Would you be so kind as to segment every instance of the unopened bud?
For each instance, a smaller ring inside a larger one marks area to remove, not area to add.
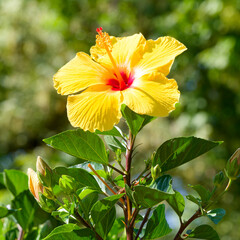
[[[224,181],[225,177],[223,172],[221,170],[220,172],[216,174],[213,181],[215,186],[217,187],[221,186],[221,185]]]
[[[39,192],[43,193],[43,186],[39,180],[36,172],[30,168],[29,168],[27,173],[28,175],[28,186],[30,191],[37,201],[39,202]]]
[[[38,155],[37,160],[36,166],[37,172],[38,174],[40,179],[44,185],[49,186],[51,186],[52,172],[52,170],[44,160],[39,156]]]
[[[157,165],[153,167],[152,165],[151,169],[151,173],[153,180],[156,180],[161,174],[161,169],[158,163]]]
[[[225,170],[227,177],[233,180],[237,179],[240,173],[240,148],[238,148],[228,161],[226,165],[226,166]]]
[[[70,176],[66,175],[62,175],[60,179],[59,180],[59,184],[60,188],[64,191],[64,193],[68,194],[72,194],[75,193],[78,188],[78,185],[74,178]]]
[[[44,176],[46,176],[46,171],[49,170],[47,171],[52,172],[52,170],[46,162],[39,156],[37,158],[36,168],[39,173]]]

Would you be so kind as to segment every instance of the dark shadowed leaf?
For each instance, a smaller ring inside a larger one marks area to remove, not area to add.
[[[100,236],[105,240],[107,236],[112,227],[116,217],[115,203],[125,194],[120,194],[118,195],[114,195],[103,199],[96,202],[93,206],[91,210],[91,216],[93,221],[95,225],[95,229]]]
[[[159,190],[144,186],[136,186],[133,193],[133,196],[138,205],[142,207],[143,208],[150,208],[158,204],[164,200],[168,199],[174,192],[168,193],[169,192],[164,192]]]
[[[207,216],[216,224],[218,224],[222,219],[226,213],[226,211],[225,210],[221,208],[216,208],[218,209],[214,209],[207,212]]]
[[[153,183],[150,187],[156,189],[157,189],[161,191],[166,192],[170,194],[174,194],[174,192],[172,188],[172,177],[169,175],[165,175],[158,177]]]
[[[116,151],[118,149],[120,149],[122,152],[126,152],[126,148],[123,143],[114,136],[104,136],[104,139],[107,144],[111,150]]]
[[[154,239],[162,237],[168,234],[172,231],[167,222],[165,218],[165,205],[161,204],[154,210],[152,215],[150,219],[149,219],[146,227],[145,232],[143,239]]]
[[[13,214],[14,217],[23,229],[23,230],[27,230],[33,223],[35,212],[38,207],[39,207],[36,201],[28,190],[26,190],[18,195],[13,199],[11,203],[11,207],[15,209],[19,209],[19,211],[17,211],[14,213]]]
[[[220,239],[217,233],[211,226],[207,225],[202,225],[197,227],[193,230],[192,230],[188,237],[189,238],[203,239],[214,240],[220,240]]]
[[[132,134],[136,136],[139,131],[146,125],[150,122],[156,118],[154,117],[153,117],[145,115],[141,115],[136,113],[129,108],[125,105],[123,104],[121,108],[121,111],[123,116],[126,120],[129,127],[132,133]]]
[[[46,143],[54,148],[62,151],[79,158],[86,161],[91,161],[99,163],[106,164],[108,163],[108,159],[104,144],[100,137],[96,134],[88,131],[84,131],[81,129],[77,129],[79,130],[69,130],[43,140]]]
[[[177,138],[171,139],[163,143],[158,149],[154,158],[153,162],[153,166],[157,165],[158,163],[163,172],[179,166],[185,163],[190,161],[195,158],[207,152],[213,148],[221,144],[223,142],[217,141],[210,141],[194,137],[179,137],[181,138]]]

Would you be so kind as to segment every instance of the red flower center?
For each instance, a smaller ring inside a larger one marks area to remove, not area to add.
[[[112,86],[112,90],[117,91],[121,91],[126,89],[130,87],[132,84],[134,80],[134,76],[130,73],[128,77],[125,72],[120,72],[122,78],[121,83],[121,85],[118,79],[110,79],[107,81],[107,85],[108,85]],[[115,73],[114,75],[117,77],[117,76]]]

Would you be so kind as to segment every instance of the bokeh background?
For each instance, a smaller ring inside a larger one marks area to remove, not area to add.
[[[194,0],[66,0],[53,0],[49,1],[39,0],[1,0],[0,6],[0,170],[12,168],[20,169],[26,172],[26,168],[35,166],[36,156],[41,155],[51,166],[75,164],[77,160],[65,154],[55,151],[44,144],[42,139],[71,128],[66,115],[66,97],[59,96],[53,88],[52,77],[55,72],[79,51],[89,52],[89,47],[95,43],[96,28],[102,26],[104,30],[115,36],[125,36],[140,32],[148,39],[155,39],[160,36],[168,35],[176,38],[187,46],[188,50],[177,58],[169,76],[177,80],[181,94],[181,99],[176,111],[172,112],[169,118],[157,119],[146,127],[139,136],[138,142],[143,143],[139,148],[140,153],[136,157],[134,165],[136,169],[143,167],[143,160],[164,141],[172,137],[187,136],[193,135],[213,140],[223,140],[224,144],[202,157],[170,173],[175,176],[174,183],[177,189],[186,195],[189,190],[185,185],[200,183],[211,189],[213,176],[224,167],[227,160],[240,145],[240,0]],[[240,185],[238,180],[233,186],[230,192],[225,195],[218,207],[223,207],[228,211],[223,221],[215,227],[223,240],[233,240],[240,239]],[[5,202],[9,196],[6,192],[0,189],[0,202]],[[169,222],[172,227],[176,227],[175,216],[170,213]],[[189,208],[194,211],[193,206],[189,204]],[[186,217],[192,213],[186,212]],[[205,218],[201,221],[207,222]]]

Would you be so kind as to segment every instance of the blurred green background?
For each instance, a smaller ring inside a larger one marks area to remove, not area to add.
[[[222,169],[230,156],[240,145],[240,0],[211,0],[205,1],[195,0],[111,0],[53,0],[49,1],[39,0],[0,0],[0,7],[0,170],[11,168],[16,168],[25,171],[29,167],[34,167],[37,155],[41,155],[51,166],[75,164],[76,159],[51,149],[43,144],[42,139],[48,137],[72,127],[68,122],[66,114],[66,97],[59,96],[53,88],[52,77],[55,72],[79,51],[89,52],[89,47],[95,43],[96,28],[102,26],[110,35],[119,36],[125,36],[140,32],[148,39],[155,39],[160,36],[168,35],[176,38],[187,46],[188,50],[176,59],[169,77],[176,78],[181,92],[181,100],[176,109],[169,118],[157,119],[144,129],[140,135],[138,141],[144,144],[139,147],[138,161],[134,161],[137,169],[142,167],[144,158],[148,157],[163,141],[173,137],[193,135],[213,140],[223,140],[224,144],[207,154],[171,173],[175,176],[175,184],[183,193],[190,190],[181,186],[189,183],[194,184],[201,183],[207,187],[211,187],[211,181],[216,172]],[[240,239],[240,231],[235,227],[240,225],[240,190],[239,181],[234,183],[230,193],[226,194],[219,206],[226,209],[227,213],[223,220],[216,227],[222,240],[233,240]],[[6,193],[0,193],[0,201],[6,199]],[[171,226],[175,227],[172,215],[169,219]]]

